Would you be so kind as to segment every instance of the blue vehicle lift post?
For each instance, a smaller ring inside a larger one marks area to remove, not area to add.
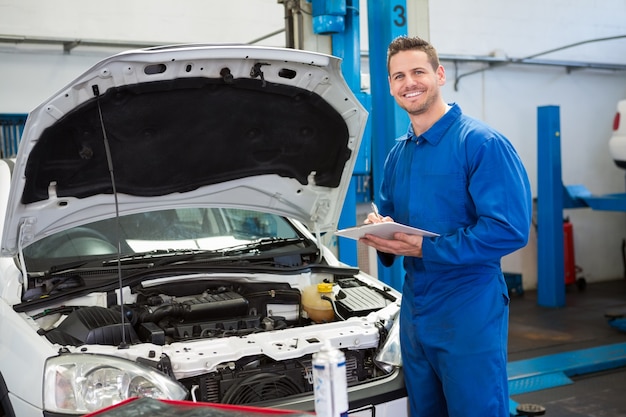
[[[602,195],[594,195],[582,185],[563,186],[561,171],[561,156],[560,115],[558,106],[544,106],[538,108],[538,188],[537,209],[538,283],[538,304],[545,307],[563,307],[565,302],[564,256],[563,243],[563,209],[586,208],[603,211],[626,211],[626,193],[621,193]]]
[[[389,93],[388,76],[386,64],[387,45],[396,37],[407,34],[407,6],[405,0],[368,0],[368,11],[369,47],[372,111],[371,119],[372,129],[372,166],[373,192],[374,200],[379,192],[385,159],[396,138],[406,132],[409,122],[408,116],[395,103],[394,99]],[[385,267],[378,261],[378,275],[379,279],[397,290],[401,290],[404,279],[404,270],[400,262],[396,262],[390,267]]]
[[[563,209],[584,208],[608,211],[626,211],[626,194],[622,193],[599,196],[593,195],[582,185],[563,186],[561,173],[560,116],[558,106],[544,106],[538,108],[538,196],[537,200],[538,272],[538,304],[545,307],[561,307],[565,305],[565,295],[563,233]],[[626,343],[618,344],[562,353],[533,359],[509,363],[508,368],[510,394],[514,395],[573,383],[568,377],[626,366]],[[511,414],[514,408],[511,400]]]
[[[561,307],[565,305],[564,257],[562,217],[563,205],[563,191],[561,174],[560,133],[559,108],[555,106],[538,107],[538,186],[537,209],[537,236],[538,278],[537,289],[539,305],[547,307]]]

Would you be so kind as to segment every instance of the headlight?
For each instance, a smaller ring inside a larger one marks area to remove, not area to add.
[[[85,354],[67,354],[47,359],[45,368],[43,393],[44,407],[46,411],[62,413],[81,414],[89,413],[134,397],[146,397],[164,399],[181,400],[187,398],[187,391],[181,384],[156,370],[125,359],[109,356]]]
[[[393,368],[402,366],[401,350],[400,343],[400,319],[398,314],[389,331],[387,338],[377,355],[375,359],[379,365],[389,373]]]

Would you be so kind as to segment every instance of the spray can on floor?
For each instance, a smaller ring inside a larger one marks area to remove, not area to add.
[[[347,379],[346,370],[346,362],[344,353],[340,350],[333,347],[327,339],[319,352],[314,354],[312,362],[315,405],[316,417],[348,417],[348,412]]]

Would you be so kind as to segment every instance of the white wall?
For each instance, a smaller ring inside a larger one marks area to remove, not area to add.
[[[112,0],[103,4],[78,0],[41,1],[37,0],[0,0],[0,37],[11,36],[48,40],[54,39],[108,42],[112,44],[119,43],[134,43],[147,46],[152,45],[183,43],[248,43],[284,28],[284,7],[275,0],[186,0],[179,2],[164,0]],[[64,54],[62,44],[32,44],[25,42],[0,43],[0,113],[23,113],[28,112],[98,61],[112,54],[126,50],[130,47],[93,47],[79,46]],[[284,46],[285,34],[279,34],[262,41],[259,45]]]
[[[283,27],[283,6],[274,0],[187,0],[176,2],[165,0],[110,0],[104,3],[76,0],[43,1],[39,0],[0,0],[0,34],[21,36],[94,40],[128,41],[155,43],[202,42],[221,42],[242,43],[251,41]]]
[[[591,70],[578,70],[568,73],[563,68],[519,65],[496,68],[460,79],[458,92],[454,90],[455,67],[445,61],[448,80],[443,92],[447,100],[459,103],[466,113],[483,119],[506,134],[517,148],[529,172],[535,196],[537,188],[537,106],[559,105],[561,114],[563,179],[565,184],[582,184],[597,194],[626,192],[625,172],[615,167],[609,155],[607,145],[617,100],[626,97],[626,72]],[[153,44],[192,42],[219,42],[246,43],[281,29],[284,23],[284,8],[275,0],[188,0],[181,2],[154,0],[110,1],[104,4],[75,0],[40,1],[36,0],[0,0],[0,35]],[[442,55],[485,56],[491,54],[519,58],[582,41],[626,34],[626,3],[622,0],[529,0],[522,2],[491,0],[430,0],[429,5],[430,39]],[[99,60],[122,49],[80,46],[65,54],[61,46],[18,43],[0,43],[0,113],[26,113]],[[576,260],[588,282],[622,277],[621,241],[626,237],[626,214],[579,209],[566,211],[574,225]],[[544,59],[626,64],[626,39],[590,43],[539,57]],[[504,260],[504,270],[523,273],[525,288],[536,287],[536,237],[534,233],[528,247]],[[284,34],[278,34],[258,44],[284,46]],[[460,64],[457,70],[460,74],[481,67],[477,64]],[[368,49],[367,28],[362,27],[362,49]],[[366,0],[361,0],[362,23],[367,22]]]

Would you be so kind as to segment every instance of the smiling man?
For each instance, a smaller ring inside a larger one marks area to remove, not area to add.
[[[390,93],[410,117],[408,132],[399,138],[387,157],[379,198],[380,216],[370,212],[366,222],[394,221],[439,233],[434,238],[397,233],[390,240],[368,235],[360,241],[377,249],[384,265],[391,265],[396,256],[404,256],[405,275],[401,313],[401,344],[403,364],[412,417],[478,416],[483,417],[505,417],[509,415],[507,374],[508,292],[500,264],[502,257],[526,245],[531,222],[531,193],[526,171],[517,153],[507,138],[484,123],[463,114],[458,104],[446,104],[439,90],[446,82],[445,69],[440,65],[435,47],[420,38],[399,37],[389,45],[388,64]]]

